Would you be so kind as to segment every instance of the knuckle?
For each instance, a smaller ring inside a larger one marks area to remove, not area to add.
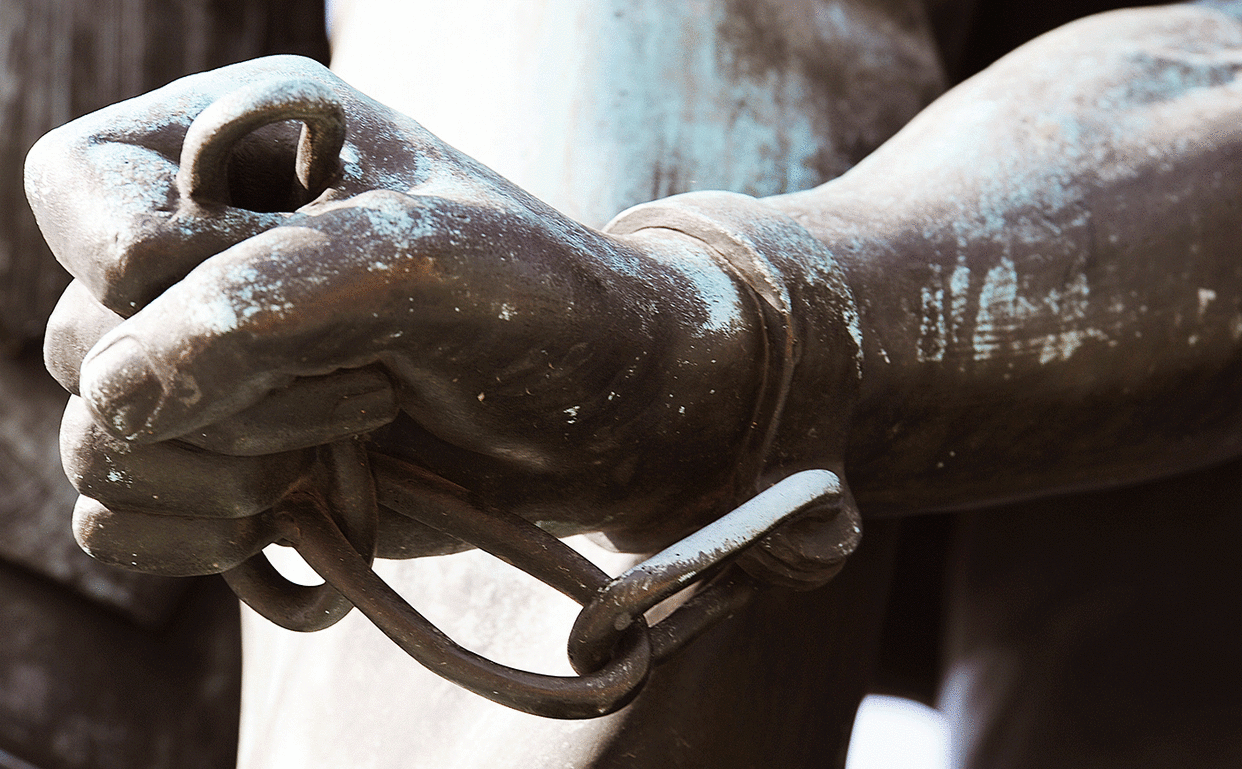
[[[120,323],[121,318],[99,304],[80,281],[74,281],[67,288],[50,316],[44,339],[44,360],[46,368],[65,389],[74,394],[78,394],[79,374],[82,362],[89,351],[103,335]]]
[[[60,434],[60,450],[64,471],[77,492],[91,496],[106,495],[116,482],[128,477],[128,473],[122,466],[124,456],[129,452],[128,446],[114,439],[97,425],[81,397],[74,396],[69,400],[62,422]]]
[[[95,261],[96,269],[88,282],[92,292],[103,306],[124,318],[131,316],[175,282],[184,268],[182,262],[188,248],[165,218],[152,215],[140,215],[109,233],[99,250],[100,256]]]

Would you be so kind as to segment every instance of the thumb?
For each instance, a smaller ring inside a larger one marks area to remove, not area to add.
[[[298,377],[315,376],[374,363],[395,336],[390,328],[398,320],[407,325],[412,303],[405,287],[393,286],[393,272],[367,269],[383,256],[375,251],[384,248],[362,232],[358,243],[320,216],[300,220],[300,224],[266,231],[215,256],[99,340],[85,358],[80,373],[80,392],[97,419],[114,434],[131,441],[150,442],[179,436],[252,407],[270,393],[293,384]],[[386,309],[400,293],[403,297],[399,319]]]

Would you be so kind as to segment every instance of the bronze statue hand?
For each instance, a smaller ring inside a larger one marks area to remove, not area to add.
[[[414,465],[486,502],[513,510],[555,532],[653,530],[663,540],[696,527],[733,501],[723,497],[754,407],[763,339],[745,292],[700,241],[665,229],[612,237],[570,221],[428,134],[417,124],[363,97],[320,66],[280,56],[192,77],[62,127],[41,141],[28,160],[29,196],[55,253],[76,278],[49,324],[48,367],[74,393],[62,439],[66,470],[85,497],[75,517],[78,537],[95,555],[131,568],[181,572],[226,570],[279,536],[265,512],[311,471],[318,445],[369,432],[372,450]],[[255,130],[215,159],[218,180],[188,179],[181,144],[193,119],[209,107],[236,134],[255,127],[227,112],[291,78],[312,84],[288,100],[297,119],[324,86],[343,107],[349,124],[335,174],[313,169],[294,180],[295,142],[282,125]],[[443,551],[456,545],[398,516],[381,519],[379,555],[404,556]],[[187,546],[202,554],[187,565]]]

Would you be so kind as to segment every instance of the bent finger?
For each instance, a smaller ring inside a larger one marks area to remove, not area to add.
[[[189,576],[218,573],[235,567],[280,537],[279,527],[266,515],[235,519],[205,518],[184,518],[127,511],[117,512],[90,498],[84,496],[79,498],[73,513],[73,535],[83,550],[98,560],[124,569],[168,576]]]
[[[395,391],[389,378],[375,366],[316,377],[300,378],[274,391],[255,405],[198,430],[184,434],[180,440],[216,453],[240,456],[268,455],[327,444],[346,437],[368,433],[391,422],[398,411]]]
[[[298,80],[343,98],[351,89],[319,64],[297,57],[275,57],[183,78],[160,89],[68,123],[42,137],[27,155],[25,181],[28,199],[52,251],[69,272],[86,285],[105,306],[127,317],[210,255],[283,221],[303,201],[272,205],[293,178],[296,135],[291,143],[280,126],[265,134],[229,138],[227,149],[235,147],[242,167],[218,170],[226,192],[209,200],[185,199],[178,188],[182,143],[197,115],[233,95],[268,83]],[[250,193],[234,201],[226,191],[235,182],[240,192],[258,184],[267,203],[256,206]]]
[[[288,452],[257,457],[235,457],[212,453],[178,442],[136,445],[121,441],[96,423],[81,398],[73,397],[66,409],[61,432],[61,454],[66,475],[78,491],[113,509],[140,510],[155,515],[207,518],[240,518],[252,516],[271,507],[307,473],[314,456],[308,452]]]
[[[449,283],[434,260],[422,256],[429,243],[448,235],[442,212],[398,193],[369,193],[345,206],[297,219],[293,224],[261,233],[208,260],[140,312],[102,338],[82,364],[81,392],[103,423],[127,440],[154,441],[179,436],[242,411],[300,376],[314,376],[375,363],[391,345],[417,343],[415,330],[437,313],[452,319],[452,302],[426,288]]]
[[[79,392],[79,373],[83,359],[99,339],[122,322],[123,318],[100,303],[81,281],[73,280],[65,290],[50,316],[44,338],[44,361],[47,369],[62,387],[76,396]]]

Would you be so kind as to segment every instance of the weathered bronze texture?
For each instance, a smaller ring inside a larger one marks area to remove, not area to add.
[[[76,277],[48,331],[48,365],[77,398],[65,418],[66,466],[84,497],[74,518],[78,539],[102,559],[174,575],[229,570],[293,531],[281,505],[328,508],[326,445],[364,435],[377,486],[377,555],[404,557],[454,552],[466,543],[421,521],[501,510],[553,535],[596,530],[633,549],[654,549],[703,528],[754,489],[807,468],[827,468],[843,480],[837,506],[774,535],[747,565],[773,579],[813,583],[834,572],[834,533],[855,507],[872,518],[874,548],[860,547],[858,580],[827,588],[816,605],[844,619],[789,633],[857,653],[856,670],[828,673],[847,713],[867,682],[897,528],[881,517],[1012,503],[1040,496],[1124,487],[1210,466],[1238,455],[1242,274],[1235,268],[1239,230],[1239,104],[1231,74],[1242,35],[1236,15],[1204,4],[1111,14],[1080,21],[1022,48],[944,96],[851,171],[813,190],[767,198],[699,191],[645,206],[604,232],[578,224],[322,70],[293,59],[268,60],[199,76],[52,133],[31,155],[31,197],[56,251]],[[322,83],[349,116],[339,173],[311,203],[299,196],[296,126],[270,126],[241,139],[227,169],[229,206],[185,196],[177,160],[195,117],[234,93],[292,77]],[[751,749],[767,737],[661,707],[686,695],[655,679],[618,724],[695,723],[693,745],[630,738],[611,756],[615,766],[657,744],[694,763],[714,734]],[[725,629],[670,663],[668,680],[702,684],[714,662],[729,660],[731,675],[705,713],[780,679],[746,671],[747,641]],[[98,197],[105,215],[58,191],[83,181],[132,180]],[[787,595],[739,612],[746,623],[778,615],[796,625],[799,604]],[[767,31],[776,3],[732,6],[730,19]],[[954,597],[970,612],[984,602],[968,580]],[[752,46],[749,76],[781,68]],[[999,745],[968,746],[979,757],[1005,754],[1005,734],[990,730]],[[986,697],[963,696],[960,713],[991,713]],[[968,681],[979,650],[965,643],[959,673]],[[779,656],[830,668],[792,643]],[[418,467],[419,483],[401,484],[393,465]],[[324,515],[306,513],[307,530],[331,534]],[[837,713],[825,698],[792,717]],[[971,621],[967,637],[988,643],[987,621]],[[831,764],[843,755],[841,735],[825,741]],[[1055,535],[1043,547],[1068,551]]]

